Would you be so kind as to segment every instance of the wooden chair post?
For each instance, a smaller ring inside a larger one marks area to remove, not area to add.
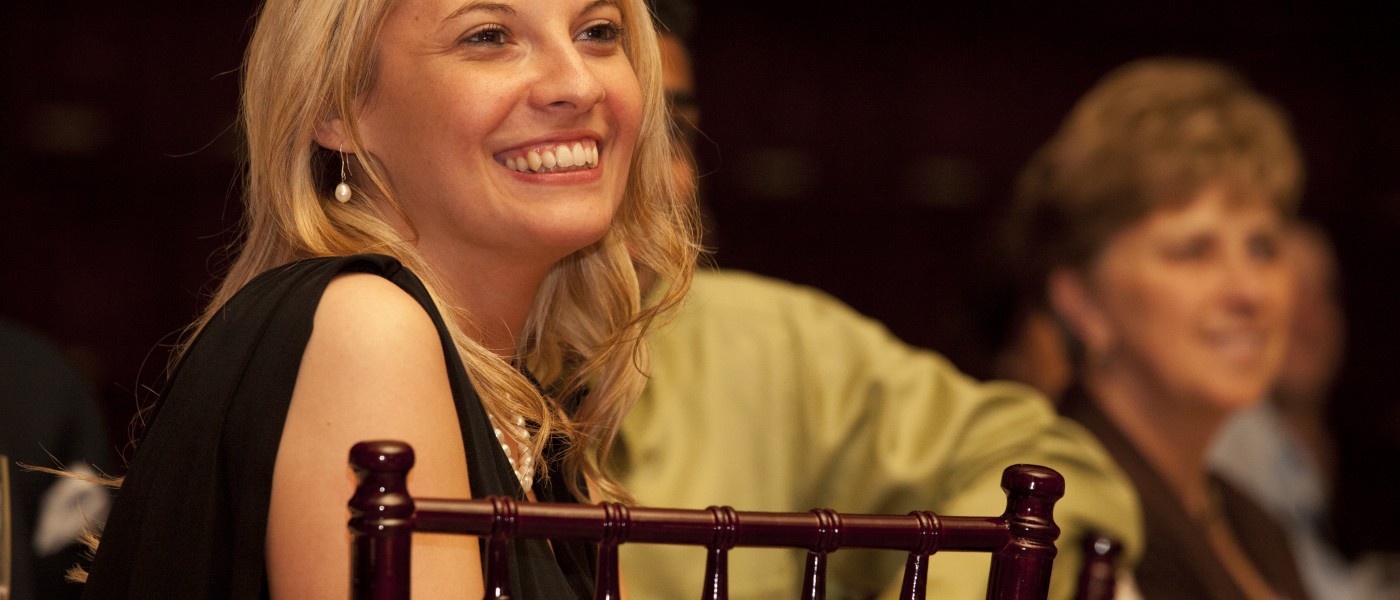
[[[706,509],[713,519],[712,537],[708,547],[706,570],[705,588],[702,593],[702,600],[728,600],[727,589],[727,552],[734,547],[738,531],[738,518],[736,510],[728,506],[711,506]]]
[[[1116,579],[1117,561],[1122,551],[1122,545],[1114,539],[1103,534],[1091,533],[1084,537],[1081,543],[1084,559],[1084,563],[1080,571],[1076,596],[1077,600],[1112,600],[1115,596],[1117,583]]]
[[[925,600],[926,594],[929,556],[938,550],[941,540],[942,524],[938,516],[930,512],[915,511],[908,514],[917,518],[919,529],[919,545],[908,555],[900,596],[900,600]]]
[[[605,502],[601,504],[604,511],[603,534],[598,546],[598,555],[595,583],[595,600],[621,600],[618,559],[618,546],[627,540],[631,524],[630,509],[622,503]]]
[[[407,492],[406,477],[415,460],[413,449],[404,443],[395,441],[371,441],[354,444],[350,452],[350,461],[359,483],[349,505],[351,516],[349,527],[353,535],[351,579],[352,597],[356,600],[386,600],[407,599],[410,595],[411,536],[413,529],[414,502]]]
[[[810,512],[817,516],[818,528],[818,543],[809,549],[803,583],[804,588],[801,596],[801,600],[824,600],[826,588],[826,570],[827,556],[841,546],[841,517],[836,511],[829,509],[814,509]]]
[[[1005,548],[993,555],[987,598],[995,599],[1045,598],[1048,594],[1051,568],[1056,552],[1054,544],[1060,532],[1053,519],[1053,505],[1064,495],[1064,480],[1060,474],[1049,468],[1032,465],[1014,465],[1003,471],[1002,486],[1007,495],[1007,507],[1003,517],[1009,526],[1011,539]]]

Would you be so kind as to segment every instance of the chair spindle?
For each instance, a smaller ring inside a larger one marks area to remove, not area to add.
[[[824,600],[826,588],[826,567],[828,555],[841,547],[841,515],[832,509],[814,509],[809,511],[816,516],[818,528],[818,542],[809,550],[803,584],[802,600]]]
[[[1102,534],[1092,533],[1085,536],[1081,543],[1085,562],[1081,568],[1076,596],[1077,600],[1112,600],[1116,592],[1116,578],[1117,562],[1123,548],[1117,540]]]
[[[516,535],[519,523],[519,504],[512,498],[501,496],[491,496],[490,500],[492,505],[492,524],[487,543],[487,555],[485,571],[485,582],[486,599],[503,600],[511,597],[509,563],[510,547],[511,541]]]
[[[939,550],[941,542],[942,523],[938,516],[930,512],[922,511],[913,511],[908,514],[916,518],[919,528],[918,546],[912,550],[907,559],[901,591],[901,600],[925,600],[926,594],[929,556]]]
[[[627,541],[631,523],[630,510],[625,504],[611,502],[600,504],[604,510],[603,533],[598,545],[598,556],[595,583],[595,600],[621,600],[618,559],[618,546]]]
[[[705,600],[728,600],[727,571],[727,552],[734,547],[739,527],[737,512],[730,506],[711,506],[706,509],[712,518],[712,539],[707,546],[709,551],[707,556],[705,586],[701,596]]]

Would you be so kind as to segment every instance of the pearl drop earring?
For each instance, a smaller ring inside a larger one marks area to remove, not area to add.
[[[343,150],[339,150],[341,161],[341,167],[340,172],[341,180],[335,188],[334,195],[337,201],[343,204],[348,202],[351,198],[353,194],[352,190],[346,180],[347,176],[347,169],[345,155]]]

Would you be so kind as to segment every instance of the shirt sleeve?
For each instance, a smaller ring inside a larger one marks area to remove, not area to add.
[[[1062,531],[1052,584],[1052,598],[1071,598],[1080,560],[1077,540],[1091,528],[1123,539],[1132,565],[1141,546],[1140,515],[1131,487],[1096,441],[1082,428],[1057,416],[1049,403],[1026,386],[979,382],[961,373],[939,354],[907,345],[879,324],[817,290],[740,273],[698,274],[685,310],[653,339],[652,378],[645,396],[623,426],[628,466],[623,475],[641,502],[661,506],[699,507],[726,503],[742,510],[802,511],[821,507],[843,512],[903,514],[911,510],[930,510],[943,515],[998,515],[1006,506],[999,479],[1005,466],[1030,462],[1054,468],[1066,477],[1067,493],[1054,512]],[[884,590],[896,598],[905,556],[895,552],[838,551],[831,559],[828,582],[835,592],[869,595]],[[731,593],[738,597],[800,588],[801,554],[744,549],[752,555],[730,560]],[[931,560],[930,588],[943,597],[976,597],[985,592],[988,555],[947,553]]]

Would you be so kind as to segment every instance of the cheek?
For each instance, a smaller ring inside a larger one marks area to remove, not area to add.
[[[1273,280],[1270,292],[1271,303],[1279,319],[1284,323],[1291,319],[1293,312],[1298,309],[1299,301],[1292,278],[1286,273],[1279,273]]]
[[[393,86],[392,91],[385,91],[386,102],[383,108],[394,113],[391,118],[398,121],[400,126],[412,127],[415,134],[429,140],[468,133],[479,137],[506,119],[521,94],[522,85],[518,77],[501,75],[488,70],[468,70],[452,71],[434,68],[426,68],[396,77],[393,81],[380,81],[383,87]]]
[[[412,118],[422,124],[424,139],[435,139],[455,149],[478,149],[492,132],[498,129],[511,118],[512,111],[516,108],[515,97],[508,81],[489,86],[468,86],[460,85],[448,87],[419,103],[410,106],[410,110],[414,111]]]
[[[1195,301],[1189,292],[1190,284],[1183,288],[1181,283],[1159,278],[1153,278],[1141,273],[1136,273],[1119,281],[1114,300],[1113,323],[1126,344],[1135,348],[1137,352],[1154,354],[1174,347],[1176,342],[1191,331],[1191,314]]]
[[[1286,346],[1295,334],[1294,311],[1299,309],[1298,300],[1293,291],[1291,283],[1285,276],[1280,283],[1275,287],[1273,308],[1267,318],[1271,319],[1269,326],[1279,333],[1277,345],[1285,346],[1278,351],[1281,353],[1286,352]],[[1309,337],[1316,336],[1321,333],[1317,328],[1309,326]],[[1326,340],[1314,338],[1305,342],[1312,344],[1325,343]]]
[[[445,113],[441,104],[434,95],[409,84],[393,92],[381,93],[372,99],[365,116],[361,121],[361,131],[368,150],[386,165],[393,175],[400,171],[417,169],[421,165],[422,157],[408,158],[422,154],[424,143],[441,137],[445,124],[456,129],[455,116]]]
[[[607,102],[619,132],[619,141],[630,146],[634,144],[640,128],[642,113],[642,93],[636,77],[628,65],[622,68],[614,67],[605,75],[607,95]]]
[[[1113,283],[1112,305],[1113,319],[1120,327],[1140,327],[1148,325],[1154,321],[1164,309],[1161,286],[1155,282],[1150,280],[1139,272],[1135,271],[1119,277]]]
[[[607,95],[605,101],[609,124],[613,131],[612,150],[609,154],[615,167],[609,171],[609,178],[617,191],[616,202],[620,205],[625,195],[624,191],[634,166],[642,117],[642,94],[634,73],[624,62],[624,67],[610,69],[602,75]]]

